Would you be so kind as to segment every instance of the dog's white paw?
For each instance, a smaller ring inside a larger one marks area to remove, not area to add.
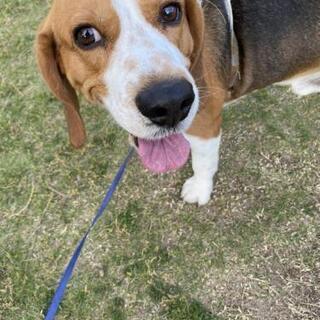
[[[195,176],[192,177],[186,181],[183,187],[181,195],[184,201],[190,203],[196,203],[200,206],[202,206],[208,203],[210,199],[213,189],[213,181],[212,179],[200,178],[199,178]]]

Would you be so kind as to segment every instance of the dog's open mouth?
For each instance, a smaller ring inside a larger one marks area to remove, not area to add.
[[[184,166],[188,160],[190,152],[190,146],[183,134],[174,134],[167,137],[161,139],[155,140],[149,140],[137,138],[134,138],[135,145],[136,145],[138,153],[143,164],[147,169],[155,173],[163,173],[174,170],[177,170]]]

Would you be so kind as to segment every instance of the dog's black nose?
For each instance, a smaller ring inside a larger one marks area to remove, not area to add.
[[[180,80],[171,80],[154,83],[141,91],[136,98],[136,104],[141,113],[148,118],[154,123],[160,126],[169,127],[174,127],[188,116],[192,105],[195,99],[195,95],[192,84],[185,80],[178,79]]]

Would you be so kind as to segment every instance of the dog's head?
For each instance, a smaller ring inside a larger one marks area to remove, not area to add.
[[[63,102],[66,108],[71,143],[77,147],[81,146],[85,139],[84,129],[79,111],[76,92],[81,92],[89,101],[102,103],[120,125],[132,135],[144,141],[166,137],[184,131],[191,125],[199,106],[199,98],[197,86],[191,72],[201,53],[204,29],[203,15],[200,0],[178,0],[174,1],[160,0],[55,0],[49,14],[39,29],[36,48],[39,67],[46,82],[55,96]]]

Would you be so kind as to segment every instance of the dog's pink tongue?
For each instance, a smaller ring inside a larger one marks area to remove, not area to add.
[[[189,157],[190,151],[190,146],[188,142],[182,134],[175,134],[163,139],[157,140],[152,140],[138,139],[139,145],[138,152],[142,162],[145,167],[151,171],[157,173],[163,173],[172,170],[176,170],[182,167],[187,161]]]

